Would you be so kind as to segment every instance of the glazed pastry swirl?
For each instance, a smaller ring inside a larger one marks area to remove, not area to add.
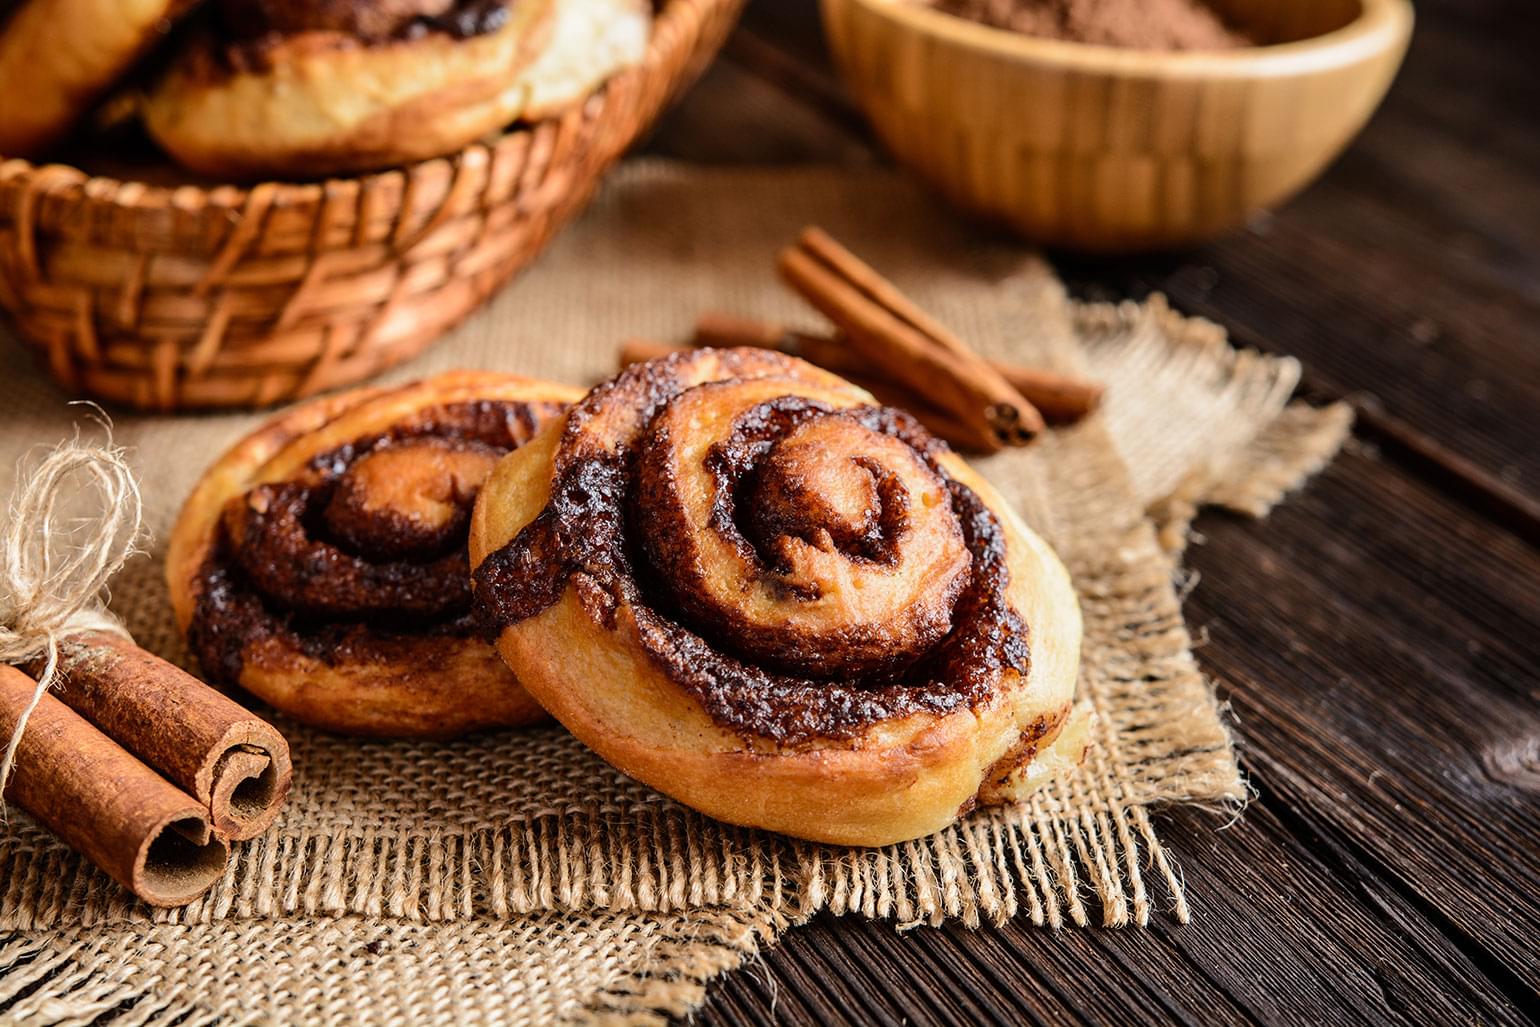
[[[247,687],[302,719],[341,730],[389,734],[451,734],[474,727],[531,720],[538,711],[474,634],[465,542],[472,503],[495,463],[563,410],[569,391],[504,375],[451,375],[390,392],[367,391],[286,414],[240,445],[209,473],[189,504],[171,566],[190,646],[211,679]],[[427,675],[450,664],[466,673],[431,687]]]
[[[794,758],[909,746],[929,726],[1006,716],[988,735],[988,769],[1009,752],[1052,741],[1068,715],[1070,697],[1059,682],[1026,705],[1016,701],[1031,676],[1033,627],[1023,608],[1010,553],[1015,536],[961,462],[905,413],[873,405],[866,393],[810,365],[759,349],[684,353],[630,369],[590,394],[564,419],[499,467],[477,507],[471,538],[477,615],[521,679],[570,729],[625,770],[714,815],[811,837],[851,840],[839,825],[796,826],[746,811],[766,805],[750,781],[727,808],[689,790],[675,745],[692,736],[708,751]],[[539,655],[553,650],[566,659],[589,650],[593,663],[630,676],[619,685],[593,684]],[[951,817],[987,783],[976,764],[973,780],[944,812]],[[1063,638],[1052,638],[1049,669],[1060,669]],[[502,500],[513,489],[526,498],[511,510]],[[547,483],[539,507],[531,479]]]
[[[943,711],[985,700],[1000,672],[1027,670],[1026,626],[1002,596],[1006,580],[997,521],[970,490],[949,478],[934,458],[940,447],[905,413],[866,405],[852,387],[748,351],[719,358],[738,378],[693,385],[701,364],[680,360],[618,382],[575,411],[555,464],[556,487],[548,510],[476,571],[482,616],[494,629],[536,614],[579,572],[594,611],[607,619],[622,604],[636,617],[642,649],[725,728],[786,743],[851,736],[877,721],[921,710]],[[614,418],[644,387],[652,404]]]
[[[539,418],[556,413],[559,406],[532,410],[528,404],[484,402],[437,408],[383,433],[354,441],[315,457],[294,479],[256,485],[222,511],[220,542],[205,566],[199,612],[189,638],[203,665],[231,684],[239,681],[243,650],[254,631],[292,635],[298,645],[319,648],[365,629],[372,634],[393,628],[405,634],[465,633],[470,598],[464,541],[471,503],[497,458],[527,440]]]

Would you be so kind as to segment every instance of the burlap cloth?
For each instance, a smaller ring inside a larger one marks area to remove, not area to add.
[[[1180,877],[1152,827],[1150,809],[1169,803],[1237,804],[1245,792],[1215,697],[1194,661],[1174,579],[1187,520],[1201,502],[1259,515],[1334,453],[1348,427],[1345,410],[1286,406],[1299,372],[1292,362],[1232,351],[1216,327],[1175,315],[1160,301],[1118,307],[1073,305],[1043,259],[1015,245],[983,238],[894,175],[878,171],[705,171],[634,162],[615,176],[591,210],[527,275],[427,356],[390,375],[397,380],[456,366],[502,368],[586,383],[610,373],[622,337],[681,338],[708,307],[807,323],[810,314],[774,282],[771,255],[805,223],[819,222],[878,266],[989,353],[1093,374],[1111,385],[1105,414],[980,466],[1056,548],[1073,574],[1087,620],[1081,687],[1100,713],[1094,747],[1080,772],[1018,809],[979,812],[936,837],[870,851],[808,845],[715,823],[614,772],[555,727],[434,744],[362,742],[325,736],[278,718],[293,745],[296,784],[286,812],[268,836],[242,847],[222,881],[204,898],[176,912],[150,912],[14,810],[0,849],[0,1017],[27,1023],[81,1023],[110,1010],[124,1024],[268,1021],[541,1023],[562,1019],[645,1021],[692,1008],[707,978],[735,965],[782,929],[822,908],[911,924],[1029,917],[1037,924],[1145,924],[1154,910],[1188,918]],[[111,603],[144,646],[184,662],[160,574],[167,528],[198,472],[254,420],[250,415],[153,418],[118,415],[117,438],[134,450],[156,544],[115,585]],[[13,459],[29,445],[61,439],[81,416],[10,343],[1,394],[0,495],[10,489]]]

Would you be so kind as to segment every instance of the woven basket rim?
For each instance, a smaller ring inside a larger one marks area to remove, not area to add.
[[[572,108],[565,109],[533,122],[522,122],[489,141],[476,141],[456,152],[400,166],[309,181],[276,180],[246,183],[162,185],[89,173],[65,163],[35,163],[25,158],[0,156],[0,186],[24,186],[57,196],[73,194],[124,208],[158,208],[186,206],[241,211],[256,190],[264,191],[273,205],[317,200],[339,182],[358,183],[362,189],[371,189],[394,179],[405,179],[464,160],[467,155],[518,145],[518,139],[537,131],[542,125],[561,121],[575,109],[586,109],[607,94],[618,80],[654,73],[685,37],[672,29],[685,18],[701,19],[700,9],[729,4],[735,0],[662,0],[655,13],[643,61],[615,75]]]

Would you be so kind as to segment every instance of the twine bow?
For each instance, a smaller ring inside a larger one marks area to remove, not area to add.
[[[86,631],[106,631],[128,637],[127,631],[104,607],[107,584],[137,550],[142,527],[142,503],[138,484],[120,449],[112,444],[109,422],[99,419],[108,435],[104,444],[85,443],[78,435],[60,444],[30,471],[25,457],[18,467],[17,484],[0,537],[0,664],[23,665],[44,660],[32,698],[20,716],[0,762],[0,794],[9,778],[26,723],[56,678],[60,641]]]

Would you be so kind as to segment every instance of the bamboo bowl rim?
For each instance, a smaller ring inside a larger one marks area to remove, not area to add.
[[[60,162],[37,162],[0,153],[0,184],[19,178],[31,179],[35,188],[52,195],[74,193],[86,199],[131,207],[226,211],[238,216],[252,201],[255,194],[267,205],[321,201],[328,186],[340,182],[356,182],[365,190],[393,180],[409,180],[426,169],[463,160],[469,153],[495,151],[547,123],[561,122],[571,111],[562,111],[531,122],[515,122],[501,132],[473,142],[453,152],[402,165],[316,179],[267,179],[249,182],[189,182],[181,184],[159,184],[92,173],[74,165]],[[618,80],[647,74],[675,48],[675,23],[696,9],[713,7],[732,0],[657,0],[646,51],[640,62],[619,72],[575,104],[571,110],[584,110],[613,90]]]
[[[1177,79],[1256,78],[1298,75],[1350,64],[1385,50],[1408,32],[1414,16],[1410,0],[1354,0],[1360,11],[1346,26],[1301,40],[1213,51],[1152,51],[1039,37],[985,25],[905,0],[839,0],[863,8],[902,25],[915,32],[1021,64],[1049,65],[1085,73]]]

